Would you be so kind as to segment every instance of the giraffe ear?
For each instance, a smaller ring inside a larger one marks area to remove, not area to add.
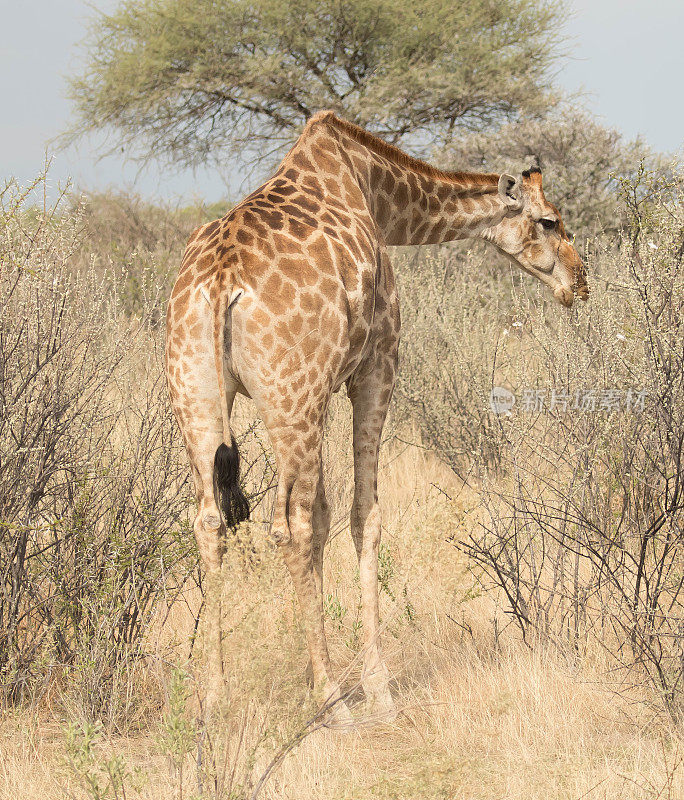
[[[500,176],[498,183],[498,188],[499,194],[504,203],[512,209],[521,209],[523,205],[522,190],[522,180],[505,173]]]

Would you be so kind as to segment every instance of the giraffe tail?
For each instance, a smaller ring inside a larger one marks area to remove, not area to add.
[[[231,446],[223,442],[217,449],[214,460],[214,491],[225,523],[228,528],[235,530],[240,523],[249,518],[250,509],[249,503],[241,489],[239,479],[240,463],[238,447],[235,439],[231,434]]]
[[[215,497],[227,527],[233,530],[243,521],[248,519],[250,511],[249,503],[241,488],[240,481],[240,458],[237,443],[230,429],[230,412],[228,406],[226,390],[226,344],[230,345],[230,308],[240,295],[230,290],[218,292],[219,296],[215,309],[214,328],[214,339],[215,357],[223,423],[223,441],[216,450],[213,471]]]

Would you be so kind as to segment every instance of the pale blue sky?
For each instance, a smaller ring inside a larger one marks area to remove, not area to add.
[[[558,76],[558,83],[572,91],[582,88],[588,93],[584,103],[607,125],[616,127],[629,137],[641,134],[656,150],[679,151],[684,143],[684,103],[681,96],[684,73],[684,0],[570,0],[574,13],[566,22],[571,57]],[[84,39],[86,21],[93,15],[92,6],[102,9],[114,8],[117,0],[0,0],[0,95],[2,99],[0,122],[0,179],[12,175],[25,183],[40,170],[47,142],[66,127],[71,111],[65,96],[65,76],[77,72],[80,56],[77,44]],[[197,197],[212,201],[227,196],[226,180],[209,171],[165,170],[153,165],[141,171],[119,154],[99,160],[94,142],[85,141],[67,151],[56,152],[50,174],[54,185],[71,175],[77,186],[89,189],[112,187],[133,188],[144,196],[189,200]],[[231,175],[232,164],[226,164],[225,175]],[[241,192],[236,181],[231,194]]]

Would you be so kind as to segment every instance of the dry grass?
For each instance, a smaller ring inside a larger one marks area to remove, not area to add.
[[[573,664],[560,655],[524,648],[508,628],[494,596],[479,596],[465,560],[448,540],[476,524],[479,498],[473,490],[460,489],[450,474],[425,452],[393,443],[385,447],[381,481],[385,534],[382,610],[386,658],[395,678],[394,692],[403,712],[393,724],[364,724],[362,696],[354,686],[358,676],[354,636],[358,597],[353,550],[347,528],[340,521],[327,553],[328,628],[334,661],[340,673],[352,664],[347,680],[359,726],[352,734],[318,729],[292,750],[273,773],[260,794],[262,798],[526,798],[674,798],[684,796],[684,769],[679,766],[682,742],[636,693],[614,685],[599,652]],[[277,750],[289,741],[311,712],[304,679],[306,658],[292,587],[278,556],[253,524],[250,547],[232,547],[225,574],[225,600],[232,605],[225,618],[227,665],[233,697],[224,719],[210,728],[209,740],[219,754],[228,746],[225,773],[234,773],[232,798],[244,796],[237,787],[253,784]],[[125,782],[127,798],[179,798],[179,778],[159,746],[163,712],[160,701],[165,692],[164,661],[186,659],[199,597],[188,596],[188,606],[178,606],[151,639],[146,681],[138,690],[149,694],[149,711],[139,733],[102,735],[102,759],[114,753],[122,757],[132,775]],[[0,726],[0,799],[87,797],[77,776],[66,767],[65,726],[68,714],[56,697],[51,707],[6,713]],[[349,487],[348,461],[339,456],[331,470],[339,514]],[[198,794],[194,751],[185,758],[184,798]],[[342,449],[347,422],[339,415],[331,430],[331,447]],[[204,796],[216,797],[205,775]]]
[[[393,692],[402,713],[391,723],[366,718],[360,688],[358,574],[347,522],[352,490],[349,407],[336,397],[325,451],[328,490],[334,516],[326,564],[326,623],[335,670],[343,679],[358,726],[348,734],[306,724],[316,715],[306,685],[306,651],[291,580],[267,534],[270,493],[229,545],[224,571],[224,631],[229,700],[220,719],[204,721],[199,700],[203,687],[202,639],[193,637],[202,597],[194,583],[184,584],[183,601],[167,606],[167,582],[162,581],[154,622],[141,640],[145,658],[126,661],[110,687],[121,713],[107,717],[107,729],[88,728],[88,659],[69,662],[69,671],[54,673],[51,661],[35,659],[29,666],[47,688],[35,705],[29,692],[0,716],[0,798],[106,798],[247,800],[277,754],[283,754],[258,794],[262,800],[397,798],[547,799],[620,798],[673,800],[684,796],[683,731],[677,731],[642,672],[619,670],[600,639],[587,637],[580,656],[555,648],[553,636],[532,650],[522,642],[502,595],[482,588],[477,564],[454,545],[478,530],[487,495],[464,485],[427,450],[401,443],[413,433],[387,441],[382,451],[380,489],[384,529],[380,561],[380,593],[385,656],[394,678]],[[491,376],[492,317],[513,328],[519,318],[532,328],[532,314],[516,316],[500,299],[508,292],[488,274],[470,288],[477,303],[464,294],[468,275],[426,259],[413,278],[445,295],[443,277],[454,271],[455,299],[445,311],[464,311],[448,323],[440,348],[422,345],[421,323],[432,334],[435,325],[422,310],[439,305],[416,301],[408,269],[403,276],[406,302],[405,331],[414,351],[405,345],[401,391],[406,401],[416,397],[434,412],[421,434],[457,468],[460,457],[479,452],[484,428],[492,423],[485,401]],[[121,216],[92,200],[84,251],[67,260],[62,244],[53,248],[60,259],[112,272],[126,311],[149,320],[152,331],[161,316],[157,295],[187,218],[170,216],[159,239],[151,234],[161,226],[155,211],[122,202]],[[243,442],[244,465],[255,465],[247,480],[256,490],[273,475],[263,464],[264,431],[257,428]],[[181,498],[177,539],[184,547],[193,540],[185,522],[186,505],[173,484],[152,494],[164,500]],[[127,375],[151,376],[162,368],[128,347]],[[597,286],[591,312],[612,335],[611,307]],[[28,262],[36,238],[24,229],[21,216],[14,261]],[[539,363],[508,345],[527,368],[519,373],[533,385],[546,378]],[[600,352],[612,370],[623,350],[621,335],[589,353]],[[237,429],[249,429],[253,411],[246,402],[233,414]],[[533,352],[554,352],[551,328]],[[129,411],[139,402],[132,391],[121,389],[122,402]],[[123,216],[136,224],[101,227],[101,220]],[[117,428],[111,439],[138,442],[135,435]],[[151,461],[144,483],[152,485],[158,470]],[[192,570],[195,554],[188,550],[182,563]],[[401,425],[420,424],[420,416],[407,415]],[[180,463],[166,445],[157,451],[171,455],[172,468]],[[138,523],[131,525],[131,542],[140,540]],[[96,737],[88,750],[83,743],[86,730]],[[672,227],[672,242],[679,246],[681,229]],[[31,262],[51,264],[42,251]],[[105,624],[112,615],[103,610],[96,618]],[[660,259],[649,255],[658,279]],[[461,375],[461,383],[443,380]]]

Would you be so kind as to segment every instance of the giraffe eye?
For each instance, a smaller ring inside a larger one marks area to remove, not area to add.
[[[557,222],[555,219],[545,218],[541,218],[539,221],[542,226],[545,230],[552,230],[556,228]]]

